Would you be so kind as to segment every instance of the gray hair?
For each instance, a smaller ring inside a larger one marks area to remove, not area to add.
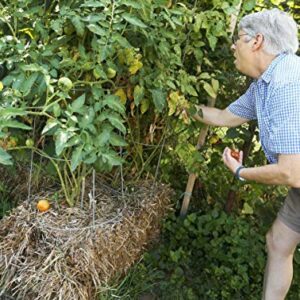
[[[239,30],[242,30],[250,36],[255,37],[259,33],[264,36],[264,48],[265,52],[273,55],[277,55],[284,52],[292,53],[296,53],[298,49],[299,45],[298,38],[298,30],[297,25],[293,18],[287,13],[275,8],[270,10],[265,10],[244,16],[241,20],[238,27]]]

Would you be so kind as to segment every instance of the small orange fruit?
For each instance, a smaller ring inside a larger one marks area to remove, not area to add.
[[[43,200],[39,200],[37,204],[37,208],[40,212],[44,212],[48,210],[50,208],[50,204],[48,200],[44,199]]]
[[[239,160],[239,158],[240,156],[238,151],[231,150],[231,156],[237,160]]]

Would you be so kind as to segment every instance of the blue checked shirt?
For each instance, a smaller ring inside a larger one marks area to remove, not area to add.
[[[282,53],[275,58],[261,77],[253,82],[245,93],[227,108],[231,112],[236,115],[249,120],[257,119],[260,132],[260,141],[267,158],[270,163],[277,163],[279,154],[300,154],[300,57],[293,54]]]

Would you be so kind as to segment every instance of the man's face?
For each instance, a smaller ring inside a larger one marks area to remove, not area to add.
[[[242,31],[239,31],[234,43],[232,44],[231,49],[232,49],[235,60],[234,62],[237,69],[237,70],[246,75],[250,75],[249,73],[251,66],[252,62],[253,63],[252,59],[253,54],[251,50],[251,36]]]

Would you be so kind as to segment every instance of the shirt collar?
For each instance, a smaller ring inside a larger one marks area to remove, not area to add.
[[[277,65],[277,64],[288,54],[284,52],[275,57],[264,73],[261,75],[260,79],[266,81],[264,82],[269,83],[271,79],[273,71]]]

